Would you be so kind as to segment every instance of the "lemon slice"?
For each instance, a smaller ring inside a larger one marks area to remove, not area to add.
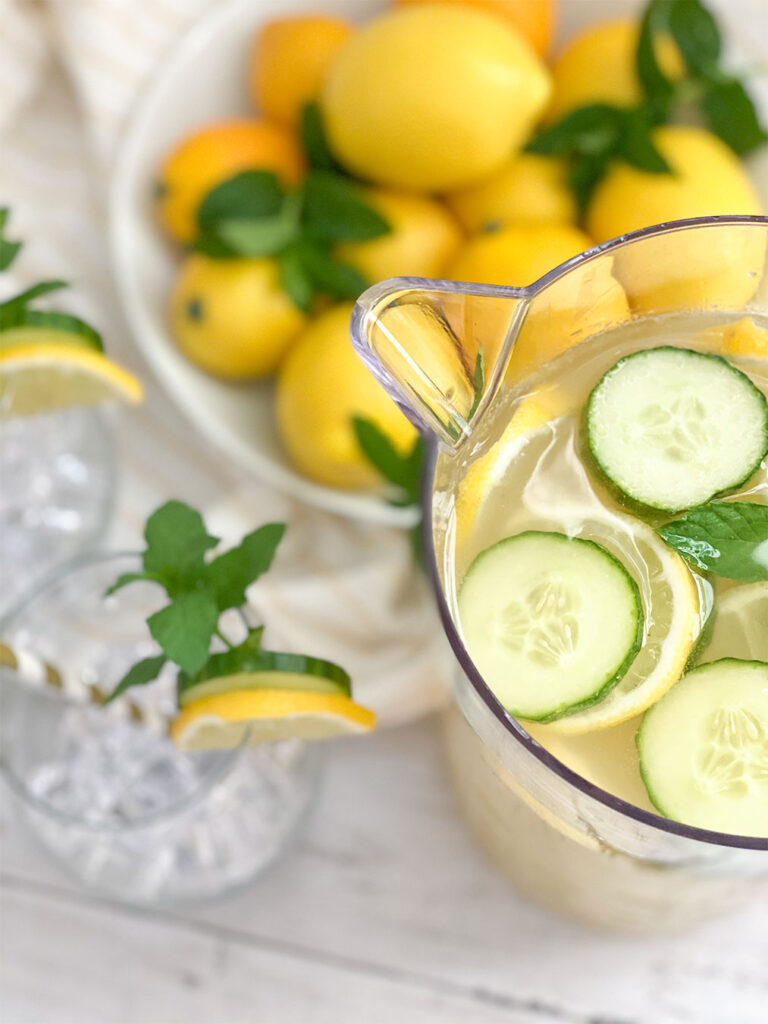
[[[237,747],[246,736],[250,745],[292,738],[307,740],[325,739],[339,735],[369,732],[374,727],[376,718],[374,713],[342,695],[313,692],[262,689],[233,691],[202,698],[186,705],[171,725],[171,738],[181,750],[192,751]]]
[[[619,514],[599,514],[590,509],[563,512],[563,519],[576,524],[575,535],[599,543],[621,561],[640,586],[645,614],[645,634],[642,647],[620,682],[598,703],[589,708],[564,717],[546,726],[546,730],[563,734],[580,734],[615,726],[641,713],[659,699],[681,676],[701,628],[702,618],[699,593],[692,575],[683,559],[664,544],[652,529],[641,521]]]
[[[73,406],[93,404],[110,399],[138,402],[143,394],[141,384],[135,377],[100,353],[79,345],[44,343],[14,345],[0,351],[0,420],[14,416],[39,414]]]
[[[461,548],[471,532],[485,498],[493,489],[518,453],[521,445],[528,436],[569,411],[570,401],[563,392],[553,387],[528,396],[521,401],[500,438],[487,453],[472,464],[462,482],[456,501],[455,513],[457,534],[456,541],[457,547]]]
[[[735,587],[726,592],[716,605],[716,616],[711,640],[700,661],[709,662],[727,658],[768,662],[768,581],[761,581],[752,584]]]
[[[723,330],[722,335],[726,354],[731,356],[753,358],[768,358],[768,329],[758,327],[752,318],[747,317],[726,326]]]

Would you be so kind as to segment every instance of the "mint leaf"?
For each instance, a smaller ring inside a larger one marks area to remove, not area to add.
[[[373,239],[388,233],[390,229],[388,222],[361,198],[359,188],[350,179],[331,171],[317,169],[310,172],[304,184],[304,199],[303,222],[307,234],[316,240],[327,243],[346,241],[363,241]]]
[[[212,259],[229,259],[236,258],[238,254],[235,250],[225,243],[221,237],[213,230],[207,230],[199,235],[191,244],[191,248],[195,251],[207,256]]]
[[[68,287],[68,283],[60,280],[42,281],[0,304],[0,330],[5,330],[20,325],[23,319],[26,307],[33,299],[57,290]]]
[[[43,311],[24,309],[18,317],[18,326],[30,326],[47,328],[64,332],[69,332],[77,334],[95,350],[103,351],[103,343],[100,335],[96,330],[83,320],[71,314],[55,311]]]
[[[217,545],[219,539],[208,534],[200,513],[179,501],[169,501],[154,512],[147,521],[145,531],[147,546],[143,556],[143,565],[145,572],[162,581],[171,596],[193,583],[203,570],[205,552]]]
[[[669,29],[688,68],[694,74],[706,76],[716,71],[722,48],[722,41],[719,29],[713,15],[697,0],[675,0],[667,5]]]
[[[612,152],[615,148],[621,134],[625,112],[620,108],[606,104],[592,104],[580,108],[566,115],[558,122],[537,134],[526,146],[526,151],[543,155],[568,155],[579,154],[594,156]]]
[[[210,231],[215,232],[221,221],[257,218],[279,214],[283,200],[283,192],[276,174],[269,171],[247,170],[232,177],[213,188],[205,197],[198,210],[198,224],[203,235]]]
[[[352,421],[358,443],[369,462],[373,465],[385,480],[400,488],[404,493],[405,501],[396,504],[411,504],[418,503],[420,495],[420,486],[423,456],[423,443],[419,437],[410,452],[404,456],[394,446],[389,438],[373,421],[355,416]]]
[[[659,123],[665,121],[674,93],[674,87],[659,65],[655,49],[655,37],[669,29],[670,4],[675,0],[653,0],[646,9],[641,22],[636,53],[636,70],[641,84],[652,109],[654,118]]]
[[[653,141],[651,133],[654,124],[649,111],[642,107],[626,112],[618,145],[618,154],[628,163],[645,171],[653,173],[672,173],[672,169]]]
[[[473,384],[474,396],[473,401],[467,416],[467,421],[470,421],[474,415],[482,399],[485,385],[485,380],[484,357],[482,348],[480,348],[477,354],[473,376]]]
[[[738,155],[744,155],[757,148],[768,140],[768,134],[761,125],[754,104],[742,84],[734,79],[710,83],[701,100],[702,110],[711,130],[717,135]]]
[[[103,593],[105,597],[110,596],[131,583],[141,581],[159,582],[151,576],[145,573],[125,573],[120,575],[116,581]]]
[[[10,212],[8,207],[2,207],[0,210],[0,271],[5,271],[11,266],[22,246],[22,242],[13,242],[6,238],[4,232],[5,226]]]
[[[287,217],[282,212],[277,215],[255,219],[228,220],[219,224],[217,232],[224,245],[237,255],[247,257],[259,257],[277,254],[298,236],[298,223],[294,219]]]
[[[610,161],[610,155],[600,156],[584,156],[577,159],[572,165],[567,174],[567,181],[575,196],[580,213],[585,214],[590,199],[595,187],[606,172]]]
[[[768,579],[768,506],[745,502],[713,502],[693,509],[679,519],[659,528],[657,532],[662,539],[695,567],[725,578],[749,582]]]
[[[204,576],[205,587],[214,595],[219,611],[242,605],[246,602],[246,588],[270,567],[279,544],[285,532],[285,523],[271,523],[263,526],[246,536],[238,546],[218,556],[206,566]]]
[[[307,240],[303,240],[296,245],[296,250],[304,272],[315,290],[340,299],[356,299],[369,285],[368,280],[354,268],[335,260],[326,247]]]
[[[297,307],[304,312],[309,312],[314,294],[314,287],[312,279],[306,270],[302,258],[300,245],[290,245],[278,255],[278,261],[282,286]]]
[[[164,654],[144,659],[136,664],[127,672],[108,696],[104,699],[104,704],[108,704],[129,689],[136,686],[148,684],[156,679],[167,660]]]
[[[218,621],[219,611],[212,595],[202,590],[180,594],[167,606],[149,617],[147,621],[151,634],[164,651],[168,659],[174,662],[189,675],[197,672],[208,659],[210,643]]]
[[[307,102],[302,110],[299,133],[301,142],[309,164],[311,168],[334,171],[339,169],[335,159],[328,144],[324,128],[321,111],[318,104],[313,102]]]

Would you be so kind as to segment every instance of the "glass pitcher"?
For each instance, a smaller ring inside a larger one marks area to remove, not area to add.
[[[616,730],[615,778],[597,776],[566,748],[537,742],[535,726],[514,719],[495,697],[466,650],[456,609],[456,588],[472,556],[505,534],[476,542],[474,552],[463,550],[461,514],[477,514],[478,495],[465,486],[475,467],[502,437],[523,400],[544,396],[543,404],[578,381],[583,364],[609,368],[618,338],[643,349],[672,324],[722,334],[747,316],[754,325],[768,326],[767,218],[717,217],[669,223],[625,236],[576,257],[528,287],[514,288],[408,278],[382,282],[361,295],[352,318],[352,340],[363,360],[426,438],[428,454],[423,503],[427,560],[444,627],[456,657],[454,708],[445,715],[444,734],[447,760],[465,818],[493,860],[525,893],[556,911],[594,925],[632,931],[679,929],[731,910],[752,898],[768,879],[768,838],[731,835],[680,824],[653,811],[635,768],[633,783],[625,781],[621,759],[637,728],[637,719]],[[760,478],[749,499],[768,504],[768,482]],[[562,498],[555,490],[547,498],[555,506]],[[512,489],[512,507],[524,497]],[[582,754],[591,738],[580,737]]]

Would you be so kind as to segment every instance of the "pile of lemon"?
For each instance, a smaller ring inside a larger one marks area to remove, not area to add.
[[[698,126],[666,125],[653,130],[653,140],[674,174],[653,174],[621,162],[611,165],[580,218],[563,161],[522,151],[534,132],[580,106],[597,102],[632,107],[642,96],[634,65],[639,23],[626,19],[597,23],[577,36],[548,64],[557,0],[467,0],[436,2],[403,0],[361,27],[325,16],[288,17],[265,24],[253,42],[247,87],[257,116],[210,125],[179,144],[158,171],[156,205],[160,222],[171,237],[184,246],[194,242],[198,207],[212,187],[248,168],[272,170],[288,189],[300,182],[306,169],[297,126],[305,103],[318,102],[332,156],[360,182],[361,194],[388,222],[391,232],[373,240],[339,245],[338,256],[372,282],[395,275],[430,276],[506,285],[527,285],[556,265],[605,240],[654,223],[691,216],[761,213],[760,201],[738,158],[714,135]],[[171,301],[172,330],[179,347],[204,371],[236,380],[276,376],[276,426],[289,456],[301,472],[323,484],[348,489],[374,489],[380,481],[359,447],[351,422],[355,415],[371,418],[403,453],[413,444],[413,428],[355,357],[347,335],[351,303],[320,302],[309,314],[297,308],[282,287],[275,259],[215,259],[194,251],[183,258]],[[628,316],[632,299],[617,282],[609,296],[611,308],[600,310],[600,323]],[[682,73],[682,61],[672,40],[662,40],[656,56],[670,79]],[[531,361],[554,353],[533,351]]]

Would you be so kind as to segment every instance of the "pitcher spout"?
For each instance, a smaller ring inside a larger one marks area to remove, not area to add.
[[[524,290],[425,279],[401,278],[382,282],[367,290],[358,300],[351,321],[352,340],[357,351],[394,400],[420,430],[435,433],[442,442],[453,447],[466,438],[495,393],[501,381],[526,304]]]

